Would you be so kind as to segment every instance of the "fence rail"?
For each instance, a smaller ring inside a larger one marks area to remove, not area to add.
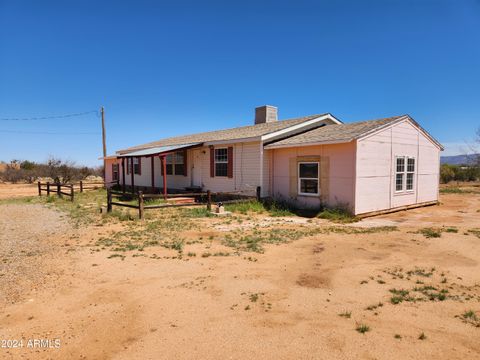
[[[53,193],[56,193],[59,197],[68,196],[73,203],[75,196],[75,192],[76,190],[82,193],[86,190],[92,190],[96,189],[103,188],[110,184],[118,184],[118,182],[104,183],[106,182],[86,182],[80,181],[77,183],[67,184],[55,183],[45,182],[47,183],[38,182],[38,195],[42,197],[42,192],[46,192],[47,196],[49,196]],[[67,189],[67,192],[62,190]]]
[[[47,196],[50,196],[51,193],[55,193],[61,198],[64,196],[68,196],[73,203],[74,199],[74,188],[73,184],[65,184],[55,183],[51,184],[50,182],[44,183],[38,182],[38,192],[39,196],[42,196],[42,191],[46,192]],[[61,190],[65,188],[69,190],[68,192],[67,192]]]
[[[140,191],[136,194],[126,193],[110,190],[112,189],[107,188],[107,212],[111,212],[113,207],[116,206],[138,209],[140,219],[144,219],[145,210],[178,207],[199,206],[206,205],[207,210],[211,210],[212,206],[212,197],[226,198],[234,196],[240,198],[222,201],[222,204],[237,203],[249,201],[255,199],[260,200],[261,187],[257,187],[256,196],[252,196],[242,195],[237,192],[216,192],[214,193],[210,191],[202,192],[178,194],[169,194],[165,195],[153,194],[145,194]],[[181,197],[194,197],[197,202],[190,203],[170,204],[146,205],[144,200],[153,199],[173,199]],[[131,201],[136,200],[137,204],[129,204],[119,201],[113,201],[113,197],[128,199]]]

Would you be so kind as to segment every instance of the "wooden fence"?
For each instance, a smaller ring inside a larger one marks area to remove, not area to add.
[[[190,193],[169,194],[165,195],[153,194],[145,194],[140,191],[136,194],[125,193],[111,190],[112,189],[107,188],[107,212],[111,212],[114,205],[117,206],[137,209],[139,214],[139,219],[144,219],[145,210],[178,207],[193,206],[206,205],[207,210],[211,210],[212,204],[212,198],[227,198],[237,197],[236,199],[222,200],[222,204],[238,203],[250,201],[255,199],[260,200],[260,187],[257,187],[256,196],[250,196],[242,195],[237,192],[222,192],[212,193],[211,191]],[[145,202],[151,199],[162,199],[164,200],[178,198],[183,197],[194,197],[196,202],[190,203],[170,204],[168,203],[152,205],[146,205]],[[120,202],[124,199],[128,199],[130,201],[136,200],[135,204]],[[113,201],[115,197],[120,201]]]
[[[73,184],[64,184],[56,183],[50,184],[50,182],[44,183],[38,182],[38,192],[39,196],[42,196],[42,191],[46,192],[47,196],[51,196],[51,193],[55,193],[61,198],[64,196],[68,196],[73,203],[74,199],[74,188]],[[68,191],[69,192],[65,191],[62,190],[67,189]]]
[[[76,190],[82,193],[86,190],[92,190],[101,188],[105,188],[109,184],[118,184],[118,182],[107,183],[103,182],[87,182],[79,181],[78,183],[66,184],[52,183],[48,182],[44,183],[38,182],[38,192],[39,196],[42,196],[42,192],[46,192],[47,196],[49,196],[53,193],[57,194],[59,197],[68,196],[73,203],[74,199]],[[65,188],[68,191],[64,191]]]

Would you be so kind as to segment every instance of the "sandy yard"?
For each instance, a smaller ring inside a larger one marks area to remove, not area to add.
[[[37,184],[19,184],[1,183],[0,181],[0,199],[15,198],[31,196],[34,196],[38,194],[38,189]]]
[[[441,205],[374,217],[350,224],[337,224],[321,219],[269,217],[265,214],[236,214],[227,218],[206,218],[183,209],[150,214],[145,222],[132,221],[120,213],[106,217],[96,213],[95,199],[77,205],[36,199],[0,201],[0,339],[24,340],[22,348],[0,348],[1,359],[310,359],[479,359],[480,353],[480,193],[442,194]],[[52,339],[50,348],[27,348],[28,339]]]

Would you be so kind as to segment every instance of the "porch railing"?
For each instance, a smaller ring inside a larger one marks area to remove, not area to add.
[[[205,205],[210,212],[213,203],[212,198],[221,199],[227,199],[220,202],[224,204],[238,203],[251,201],[256,199],[260,201],[261,188],[257,187],[256,192],[256,196],[252,196],[244,195],[238,192],[212,192],[208,190],[204,192],[169,194],[145,194],[141,191],[135,194],[121,192],[112,190],[107,187],[107,213],[111,212],[114,206],[124,207],[138,209],[139,219],[144,219],[145,210],[177,207],[200,206]],[[160,199],[163,200],[179,198],[182,197],[193,197],[196,202],[188,203],[167,203],[148,205],[148,200]],[[129,201],[129,203],[124,202]]]

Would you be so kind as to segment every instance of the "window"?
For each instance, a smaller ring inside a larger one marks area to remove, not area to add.
[[[415,163],[415,158],[409,157],[405,157],[396,157],[396,163],[395,186],[395,192],[411,191],[415,190],[414,189],[414,185]]]
[[[170,154],[166,155],[166,169],[167,175],[173,175],[173,154]]]
[[[415,158],[408,158],[407,161],[407,166],[406,185],[406,190],[411,192],[414,188],[414,184],[415,164]]]
[[[131,172],[131,160],[130,158],[126,158],[127,169],[126,169],[127,174],[130,174]]]
[[[112,164],[112,181],[118,181],[119,179],[119,164]]]
[[[396,186],[395,188],[397,192],[402,191],[403,191],[404,178],[405,174],[405,158],[403,157],[397,157],[396,160]]]
[[[175,175],[184,175],[184,153],[183,151],[181,152],[176,152],[175,155],[175,159],[174,163],[175,169]]]
[[[298,165],[298,193],[301,195],[319,195],[319,162],[300,162]]]
[[[140,158],[136,157],[134,158],[133,159],[133,164],[134,170],[134,174],[139,174],[140,176]]]
[[[215,176],[224,176],[224,177],[228,176],[228,152],[227,148],[216,148],[215,151],[214,162],[215,160]]]

